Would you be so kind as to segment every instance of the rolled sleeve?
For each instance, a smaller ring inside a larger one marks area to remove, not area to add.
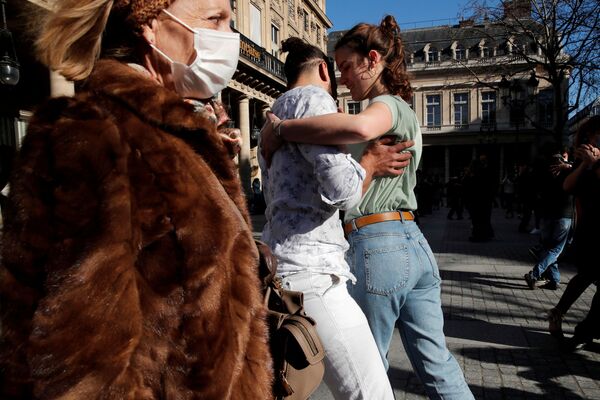
[[[314,169],[315,174],[319,183],[319,191],[322,201],[339,209],[347,209],[357,205],[362,196],[362,187],[366,174],[364,169],[348,154],[342,153],[333,154],[320,154],[315,158]]]

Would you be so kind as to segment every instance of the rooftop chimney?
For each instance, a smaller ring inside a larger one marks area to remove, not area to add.
[[[459,28],[462,28],[474,26],[474,20],[472,19],[465,19],[459,21]]]

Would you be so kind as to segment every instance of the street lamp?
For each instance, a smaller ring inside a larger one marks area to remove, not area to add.
[[[257,125],[256,106],[256,100],[253,104],[253,109],[251,134],[250,135],[252,140],[259,140],[260,136],[260,129]]]
[[[0,84],[15,86],[19,81],[20,76],[19,69],[19,64],[17,58],[12,35],[8,28],[6,18],[5,8],[6,0],[0,0],[0,4],[1,8],[3,25],[0,29]]]
[[[535,93],[538,86],[539,82],[535,75],[535,71],[532,71],[529,79],[523,85],[523,80],[516,78],[510,81],[503,74],[499,87],[501,91],[501,98],[504,105],[509,107],[510,113],[510,122],[515,125],[518,131],[519,126],[524,120],[526,108],[529,104],[533,104],[535,99]]]

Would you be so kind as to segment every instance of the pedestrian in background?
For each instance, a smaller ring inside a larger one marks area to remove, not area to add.
[[[486,154],[481,154],[478,159],[473,160],[469,168],[470,172],[465,181],[466,191],[469,197],[468,203],[472,226],[472,231],[469,240],[472,242],[485,242],[493,239],[495,235],[491,222],[491,218],[492,208],[496,192],[496,185],[497,183],[489,166]]]
[[[501,183],[502,189],[502,202],[505,212],[505,216],[507,219],[515,217],[514,216],[515,186],[515,177],[514,170],[509,170],[505,175]]]
[[[398,326],[408,356],[429,397],[437,399],[473,399],[460,367],[447,348],[444,335],[440,291],[441,280],[437,264],[427,241],[414,221],[414,212],[417,208],[415,196],[416,171],[422,153],[422,140],[419,123],[414,112],[406,101],[413,95],[406,69],[405,53],[398,25],[392,16],[386,16],[379,25],[359,24],[344,34],[335,45],[335,59],[341,74],[341,83],[349,88],[353,101],[370,100],[369,106],[358,115],[332,114],[309,118],[281,121],[273,116],[268,117],[273,121],[263,127],[262,148],[267,160],[285,141],[327,144],[364,143],[355,148],[353,154],[361,155],[367,141],[388,135],[400,141],[410,139],[415,141],[415,145],[409,149],[412,154],[411,162],[400,176],[374,179],[358,206],[351,209],[345,215],[345,228],[350,246],[347,258],[357,283],[350,287],[350,292],[364,311],[385,365],[394,329]]]
[[[458,220],[463,220],[463,190],[462,179],[455,176],[451,177],[447,185],[447,204],[449,211],[447,215],[447,219],[452,220],[455,214],[456,214]]]
[[[564,316],[570,307],[591,284],[600,280],[600,270],[597,253],[598,243],[598,228],[600,224],[600,116],[594,116],[580,126],[575,143],[575,164],[572,171],[565,179],[563,186],[566,191],[572,193],[578,203],[576,228],[574,236],[577,273],[569,282],[558,304],[549,313],[549,330],[555,336],[562,340],[562,332],[561,323]],[[586,318],[576,326],[574,336],[562,342],[562,348],[569,351],[573,350],[580,344],[589,342],[600,336],[599,322],[600,318],[600,297],[596,288],[591,308]]]
[[[535,289],[537,282],[541,280],[544,273],[548,271],[548,281],[540,287],[556,291],[560,282],[560,272],[558,266],[558,259],[563,250],[569,235],[573,213],[573,203],[572,196],[563,189],[563,183],[570,170],[566,167],[558,173],[554,172],[556,166],[564,163],[561,154],[554,150],[551,155],[547,155],[547,164],[545,168],[546,172],[540,176],[541,180],[539,184],[540,190],[540,203],[541,231],[540,240],[541,248],[537,253],[538,261],[532,270],[523,276],[530,289]]]
[[[258,256],[241,186],[229,149],[217,131],[219,120],[209,100],[225,87],[236,70],[239,52],[239,34],[231,32],[231,2],[224,0],[55,0],[51,13],[37,25],[42,29],[36,43],[37,55],[48,67],[79,83],[77,96],[55,98],[40,106],[31,120],[12,175],[9,199],[12,206],[3,231],[0,291],[2,337],[0,341],[0,399],[271,399],[272,371],[257,270]]]

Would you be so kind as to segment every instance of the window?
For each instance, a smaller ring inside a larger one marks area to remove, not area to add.
[[[481,114],[482,125],[486,126],[490,126],[495,124],[496,120],[496,92],[483,92],[482,95],[482,116]]]
[[[310,27],[309,24],[309,15],[307,11],[305,10],[303,10],[303,14],[304,28],[305,32],[309,32]]]
[[[252,41],[260,46],[262,46],[261,11],[255,6],[251,3],[250,12],[251,27],[250,38]]]
[[[468,126],[469,120],[468,93],[454,93],[454,123],[456,127],[464,128]]]
[[[361,111],[361,103],[359,102],[348,102],[347,106],[348,110],[348,114],[359,114]]]
[[[276,25],[271,25],[271,53],[276,57],[280,56],[279,55],[279,29]]]
[[[232,12],[230,23],[230,27],[233,29],[236,29],[236,13],[237,1],[235,0],[230,0],[230,4]]]
[[[428,51],[427,53],[428,57],[428,62],[440,61],[439,60],[439,52],[436,47],[431,46]]]
[[[14,117],[0,116],[0,145],[8,145],[16,148],[16,140],[15,121]]]
[[[537,98],[538,98],[538,120],[540,125],[546,127],[552,127],[553,123],[553,91],[554,90],[550,89],[539,91]]]
[[[438,93],[437,95],[426,95],[427,117],[427,128],[432,129],[441,129],[441,97]]]
[[[466,59],[466,57],[465,48],[461,45],[457,45],[455,49],[455,59],[457,60],[461,60]]]

